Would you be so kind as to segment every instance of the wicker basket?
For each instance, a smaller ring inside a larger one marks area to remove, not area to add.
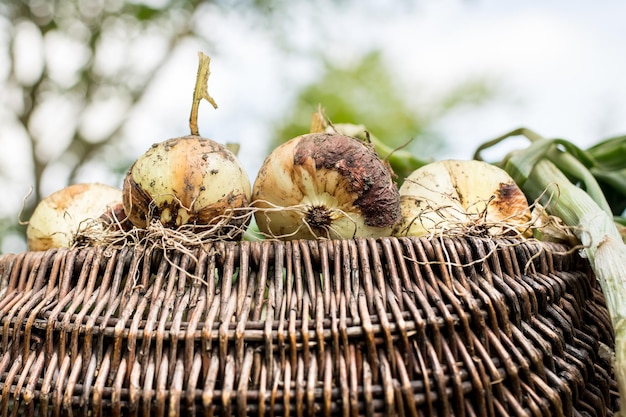
[[[179,416],[194,415],[270,415],[549,416],[612,416],[619,404],[611,361],[613,334],[603,297],[586,262],[568,248],[555,244],[472,238],[385,238],[327,241],[213,243],[202,249],[166,251],[140,247],[117,249],[90,248],[4,255],[0,257],[2,292],[0,297],[1,339],[0,375],[1,415]]]

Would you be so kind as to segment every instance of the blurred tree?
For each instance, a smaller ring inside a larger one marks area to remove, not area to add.
[[[409,101],[411,94],[410,89],[416,86],[403,86],[398,84],[389,68],[386,67],[381,51],[371,51],[353,65],[343,66],[327,61],[322,77],[303,88],[296,98],[291,113],[283,118],[284,124],[277,126],[274,138],[270,145],[270,149],[291,138],[309,131],[312,114],[321,106],[326,116],[334,123],[346,123],[363,124],[369,131],[394,149],[401,147],[418,155],[422,158],[439,156],[448,146],[446,139],[436,132],[434,124],[449,113],[465,105],[479,105],[494,97],[496,89],[489,81],[480,78],[468,80],[450,88],[444,95],[429,103],[427,109]]]

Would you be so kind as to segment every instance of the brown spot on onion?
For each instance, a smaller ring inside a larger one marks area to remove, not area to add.
[[[508,183],[500,183],[498,188],[494,193],[494,197],[490,204],[491,207],[501,213],[504,218],[515,218],[520,216],[520,213],[525,213],[527,217],[529,209],[526,198],[520,188],[513,181]]]

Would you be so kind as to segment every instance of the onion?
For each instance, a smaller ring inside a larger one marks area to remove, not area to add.
[[[122,192],[117,188],[102,184],[94,183],[85,184],[74,184],[53,193],[39,202],[29,220],[26,233],[28,249],[32,251],[41,251],[53,248],[69,248],[75,243],[77,236],[90,227],[103,230],[104,223],[100,217],[109,213],[122,203]]]
[[[239,228],[248,221],[250,216],[240,215],[236,211],[249,205],[251,191],[248,176],[234,154],[221,144],[199,136],[192,135],[167,140],[154,145],[133,163],[125,178],[123,186],[123,199],[125,211],[133,225],[140,228],[146,228],[152,219],[158,219],[164,227],[173,229],[189,224],[199,227],[214,225],[222,222],[224,226]]]
[[[531,215],[527,199],[515,182],[503,169],[485,162],[474,160],[443,160],[428,164],[416,170],[406,178],[400,189],[402,217],[402,221],[393,233],[398,236],[419,236],[433,234],[464,234],[497,236],[502,235],[517,235],[530,236]]]
[[[254,183],[252,196],[256,222],[260,231],[268,236],[291,239],[374,237],[390,235],[393,227],[400,218],[399,197],[398,189],[392,179],[392,172],[367,143],[354,138],[336,133],[310,133],[292,139],[276,148],[265,160]]]
[[[210,58],[199,51],[199,65],[190,118],[191,135],[169,139],[154,145],[134,162],[126,175],[123,185],[123,203],[130,222],[138,228],[146,228],[155,220],[167,229],[176,229],[190,225],[193,232],[205,232],[209,237],[236,238],[242,234],[251,216],[248,209],[251,191],[248,177],[243,167],[232,152],[225,146],[199,135],[197,123],[199,102],[204,98],[217,108],[217,104],[208,93],[207,86]]]

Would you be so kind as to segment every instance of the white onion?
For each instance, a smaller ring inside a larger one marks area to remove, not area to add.
[[[117,188],[102,184],[94,183],[74,184],[53,193],[39,202],[34,211],[29,221],[26,232],[28,249],[32,251],[41,251],[53,248],[69,248],[74,244],[77,236],[87,228],[102,228],[103,224],[100,220],[103,215],[119,206],[122,201],[122,192]]]
[[[233,153],[221,144],[199,136],[191,135],[170,139],[154,145],[133,163],[127,174],[123,186],[123,195],[124,207],[129,219],[136,227],[145,228],[154,218],[167,228],[176,229],[184,225],[191,225],[199,229],[205,226],[224,225],[224,234],[228,234],[235,229],[241,231],[251,216],[241,210],[249,205],[251,189],[248,177],[243,167]]]
[[[264,161],[253,187],[253,205],[256,209],[255,217],[259,230],[267,236],[288,239],[343,238],[389,236],[400,216],[398,188],[392,179],[392,172],[367,143],[351,137],[335,133],[311,133],[294,138],[276,148]]]
[[[406,178],[400,189],[402,220],[394,232],[396,236],[417,236],[437,234],[483,234],[492,236],[503,235],[530,235],[531,214],[526,197],[508,173],[501,168],[482,161],[472,160],[443,160],[428,164],[418,169]]]

